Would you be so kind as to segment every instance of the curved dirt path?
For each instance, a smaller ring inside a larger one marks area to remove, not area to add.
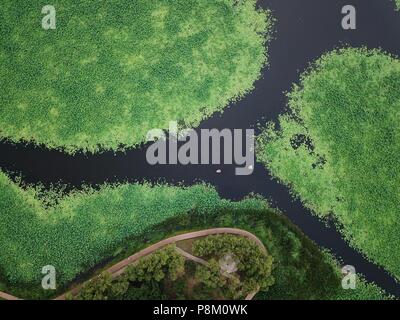
[[[174,236],[163,240],[144,249],[136,253],[112,266],[104,271],[110,273],[113,278],[117,277],[125,271],[126,267],[134,263],[144,257],[150,254],[171,244],[181,241],[191,239],[199,238],[211,235],[224,234],[229,234],[243,236],[256,243],[264,253],[268,253],[262,242],[253,234],[245,230],[233,228],[215,228],[192,232]],[[75,295],[79,292],[83,284],[81,284],[54,299],[55,300],[66,300],[66,296],[69,294]],[[6,293],[0,291],[0,298],[7,300],[23,300]]]

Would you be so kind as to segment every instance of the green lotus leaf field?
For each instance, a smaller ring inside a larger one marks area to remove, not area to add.
[[[400,275],[400,267],[398,260],[400,253],[400,210],[400,132],[399,128],[400,118],[400,61],[396,58],[377,50],[347,48],[334,51],[323,56],[303,75],[300,84],[295,86],[289,96],[289,111],[280,117],[279,129],[270,122],[258,139],[258,160],[264,163],[281,182],[291,187],[293,193],[301,199],[305,205],[321,217],[334,216],[346,238],[370,259],[383,266],[399,279]]]
[[[144,142],[148,131],[155,128],[167,128],[170,121],[177,121],[187,126],[197,126],[201,120],[222,109],[251,90],[255,81],[260,77],[262,68],[267,62],[265,44],[269,41],[273,20],[269,11],[256,8],[256,0],[235,1],[231,0],[169,0],[161,1],[133,0],[88,1],[52,1],[56,12],[56,30],[46,30],[42,28],[42,1],[3,0],[0,15],[0,137],[14,142],[27,141],[53,148],[60,148],[67,152],[114,150],[125,149]]]

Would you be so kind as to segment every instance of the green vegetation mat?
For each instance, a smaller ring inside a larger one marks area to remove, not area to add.
[[[293,193],[301,198],[305,205],[314,211],[319,217],[329,217],[332,213],[339,223],[346,238],[373,261],[383,266],[400,280],[400,267],[398,258],[400,254],[400,224],[399,219],[400,197],[399,189],[400,181],[400,133],[399,129],[400,115],[400,61],[378,50],[356,49],[349,48],[335,51],[323,56],[302,76],[300,85],[295,85],[292,92],[288,94],[290,111],[280,117],[279,130],[271,123],[259,137],[257,149],[258,157],[280,181],[291,187]]]
[[[13,182],[4,174],[0,172],[0,259],[1,289],[22,297],[47,297],[51,292],[44,293],[40,288],[42,266],[54,265],[57,272],[58,294],[66,291],[65,285],[80,274],[84,274],[94,267],[104,263],[113,264],[151,244],[178,233],[213,227],[235,227],[250,231],[261,239],[274,259],[275,265],[273,273],[275,284],[264,296],[261,292],[259,298],[307,299],[344,297],[351,298],[355,295],[365,298],[383,298],[376,286],[362,285],[356,291],[344,292],[340,288],[338,269],[325,254],[285,217],[268,208],[265,200],[254,197],[236,203],[221,199],[213,188],[203,185],[186,188],[182,187],[139,185],[104,186],[98,191],[88,189],[81,192],[75,192],[53,203],[54,194],[45,195],[42,191],[31,187],[23,189]],[[79,283],[85,279],[78,278]]]
[[[61,148],[70,153],[80,150],[93,152],[109,149],[115,150],[133,146],[145,141],[147,132],[154,128],[167,128],[170,121],[178,121],[186,126],[197,126],[201,120],[222,109],[230,102],[240,98],[253,88],[253,83],[260,77],[262,68],[267,62],[265,45],[269,40],[273,20],[269,11],[258,9],[255,0],[167,0],[161,1],[135,0],[111,0],[100,3],[93,1],[53,1],[57,19],[56,30],[45,30],[41,27],[43,1],[3,0],[0,15],[0,77],[2,81],[0,89],[0,138],[7,138],[13,142],[30,141],[52,148]]]
[[[97,191],[88,188],[82,192],[77,191],[63,198],[55,192],[44,193],[37,188],[27,187],[23,189],[13,182],[4,174],[0,172],[0,273],[5,280],[14,286],[23,285],[40,286],[42,276],[41,271],[43,266],[52,265],[56,268],[58,286],[72,280],[80,273],[88,270],[104,259],[115,254],[116,246],[129,237],[143,233],[149,227],[174,216],[181,215],[195,209],[200,213],[208,214],[221,207],[233,208],[262,207],[263,203],[255,200],[233,203],[221,199],[213,188],[203,185],[199,185],[187,188],[163,185],[153,186],[146,184],[128,184],[116,186],[104,185]]]

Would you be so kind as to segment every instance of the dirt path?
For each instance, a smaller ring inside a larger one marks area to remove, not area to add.
[[[266,253],[267,251],[262,242],[253,234],[244,230],[233,228],[215,228],[211,229],[203,230],[183,234],[171,237],[163,240],[140,251],[125,259],[112,266],[105,271],[110,273],[113,278],[117,277],[122,274],[129,265],[150,254],[171,244],[173,244],[179,241],[204,237],[209,235],[226,234],[231,234],[245,237],[255,242],[260,247],[262,251]],[[65,300],[67,295],[70,294],[75,295],[80,291],[82,284],[53,299],[56,300]],[[20,299],[0,291],[0,298],[8,300],[22,300]]]
[[[209,265],[208,262],[201,258],[194,256],[186,251],[180,248],[176,247],[176,251],[180,254],[187,259],[195,262],[202,265],[207,266]]]
[[[0,291],[0,298],[6,300],[23,300],[21,299],[6,293]]]

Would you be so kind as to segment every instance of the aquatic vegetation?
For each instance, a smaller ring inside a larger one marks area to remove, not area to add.
[[[300,84],[294,86],[292,92],[288,94],[289,104],[289,111],[279,118],[279,128],[270,122],[259,137],[257,146],[258,160],[265,164],[274,176],[290,187],[294,194],[300,198],[304,204],[321,217],[335,216],[341,227],[343,233],[353,246],[359,249],[370,259],[383,266],[400,279],[400,267],[399,263],[400,249],[400,224],[399,220],[400,196],[399,190],[400,180],[400,112],[400,61],[378,50],[356,49],[349,48],[334,51],[323,56],[302,76]]]
[[[0,267],[3,290],[12,291],[22,297],[42,296],[40,289],[42,267],[49,264],[55,266],[57,273],[57,286],[61,294],[65,284],[106,260],[113,264],[153,243],[160,241],[180,232],[218,227],[237,227],[253,233],[260,238],[274,259],[274,271],[275,284],[267,291],[259,292],[258,299],[335,299],[339,296],[352,299],[353,295],[377,299],[385,297],[376,286],[362,282],[359,290],[342,292],[338,268],[321,250],[284,216],[272,209],[261,198],[253,197],[237,202],[222,200],[214,189],[205,185],[198,185],[191,187],[174,187],[165,185],[127,184],[117,186],[105,185],[99,190],[78,191],[59,199],[57,205],[33,187],[21,187],[9,179],[4,173],[0,173]]]
[[[253,82],[260,77],[262,67],[267,63],[266,44],[269,40],[273,19],[269,11],[257,8],[255,0],[236,1],[232,0],[170,0],[162,1],[132,0],[106,1],[100,5],[93,1],[53,1],[57,20],[56,30],[44,30],[41,25],[42,16],[42,1],[18,1],[4,0],[0,16],[0,77],[2,81],[0,89],[0,138],[6,138],[14,142],[31,141],[52,148],[61,148],[70,153],[80,150],[94,152],[109,149],[116,150],[134,146],[145,141],[147,132],[154,128],[167,128],[169,121],[177,121],[189,127],[198,125],[200,121],[214,113],[222,110],[230,102],[240,98],[253,88]]]
[[[143,233],[150,227],[174,216],[185,214],[191,210],[195,210],[200,214],[210,213],[222,206],[247,208],[266,206],[261,200],[251,200],[237,203],[221,200],[214,189],[205,185],[198,185],[191,187],[174,187],[166,185],[132,184],[122,184],[117,186],[105,185],[96,191],[87,187],[84,191],[77,191],[58,199],[56,203],[47,196],[32,187],[22,188],[10,180],[4,173],[0,173],[0,271],[2,279],[14,285],[30,285],[40,287],[42,266],[53,265],[57,271],[57,282],[60,286],[73,279],[80,273],[88,270],[104,259],[114,255],[117,246],[129,237]]]

